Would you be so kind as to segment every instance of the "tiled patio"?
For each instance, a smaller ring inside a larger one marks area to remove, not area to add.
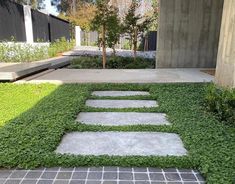
[[[203,178],[197,171],[188,169],[173,169],[143,168],[134,168],[112,167],[78,167],[74,168],[44,168],[33,170],[0,170],[0,184],[200,184],[205,183]]]

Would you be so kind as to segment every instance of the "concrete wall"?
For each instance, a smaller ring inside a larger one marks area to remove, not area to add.
[[[216,76],[216,80],[215,80],[218,85],[224,86],[231,87],[235,88],[235,0],[225,0],[224,2],[224,6],[222,23],[220,37],[219,48],[217,60]]]
[[[163,68],[194,67],[215,67],[216,63],[219,37],[221,21],[223,6],[223,0],[160,0],[160,18],[159,23],[157,57],[157,62],[156,66],[159,68]]]

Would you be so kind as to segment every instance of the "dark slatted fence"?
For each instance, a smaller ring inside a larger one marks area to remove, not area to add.
[[[48,15],[45,14],[35,10],[32,10],[31,13],[32,17],[33,31],[34,40],[35,42],[39,41],[42,42],[46,42],[50,41],[50,35],[49,28]]]
[[[24,17],[23,6],[20,5],[10,1],[4,0],[0,0],[0,41],[11,41],[12,37],[13,38],[18,41],[26,41],[26,37],[24,21]]]
[[[157,31],[150,31],[148,34],[148,51],[155,51],[157,46]]]
[[[0,41],[11,41],[12,37],[17,41],[22,41],[22,42],[26,41],[25,25],[24,18],[24,9],[22,5],[13,2],[9,0],[0,0]],[[69,40],[70,38],[70,23],[64,20],[52,15],[48,15],[36,10],[31,9],[31,15],[33,27],[33,32],[34,42],[48,42],[48,41],[52,42],[63,37]]]
[[[49,16],[50,28],[50,38],[52,42],[62,37],[66,38],[68,41],[70,38],[70,27],[69,22],[66,21],[58,18],[58,17],[51,15]]]

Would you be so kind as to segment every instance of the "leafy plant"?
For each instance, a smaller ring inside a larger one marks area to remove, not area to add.
[[[93,30],[95,30],[99,32],[101,32],[101,39],[98,41],[101,43],[102,47],[102,60],[103,68],[107,67],[106,66],[106,59],[107,61],[106,55],[107,35],[109,36],[108,43],[110,45],[113,47],[117,41],[117,38],[119,33],[119,29],[115,29],[114,24],[115,23],[116,23],[119,21],[118,16],[118,9],[113,6],[109,4],[109,0],[96,0],[97,8],[94,19],[93,18],[92,24]]]
[[[137,54],[137,49],[138,37],[140,37],[148,28],[149,27],[152,20],[149,16],[141,16],[141,15],[137,13],[137,9],[140,5],[140,3],[136,0],[132,0],[131,6],[130,7],[126,15],[125,16],[123,26],[123,32],[125,32],[129,35],[130,41],[130,45],[132,46],[133,44],[134,58],[136,58]]]
[[[208,109],[212,112],[216,114],[221,121],[231,123],[229,124],[235,125],[235,90],[233,89],[228,89],[220,88],[214,85],[210,85],[208,88],[207,93],[205,97],[206,105]]]
[[[136,58],[136,60],[130,57],[119,57],[115,56],[117,57],[108,57],[107,59],[106,68],[111,69],[134,69],[155,68],[155,61],[154,59],[150,59]],[[102,61],[101,63],[102,58],[97,56],[92,57],[92,56],[89,57],[80,57],[71,61],[71,65],[67,67],[69,68],[80,69],[85,69],[83,68],[90,69],[97,69],[102,68]]]
[[[22,43],[11,42],[11,43],[6,42],[2,42],[1,44],[0,42],[0,62],[29,62],[44,59],[48,58],[48,51],[49,45],[32,44]]]
[[[54,57],[58,55],[59,53],[70,50],[74,47],[74,41],[68,41],[64,38],[62,38],[51,44],[45,44],[37,43],[33,44],[23,43],[9,42],[11,43],[5,42],[1,42],[0,45],[0,62],[29,62],[41,60],[46,59],[50,57]]]
[[[67,38],[62,37],[62,38],[55,41],[56,42],[51,43],[49,48],[48,51],[50,57],[54,57],[63,52],[71,50],[74,47],[75,43],[74,41],[70,41],[70,42],[65,39]]]

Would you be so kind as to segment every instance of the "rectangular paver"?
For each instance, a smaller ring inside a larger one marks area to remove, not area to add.
[[[149,92],[141,91],[95,91],[91,94],[94,96],[107,96],[111,97],[126,96],[149,96],[150,94]]]
[[[157,125],[167,125],[171,124],[167,121],[165,114],[161,113],[147,113],[127,112],[84,112],[79,114],[77,118],[77,121],[85,124],[98,125],[116,126],[129,125],[138,125],[142,124]]]
[[[86,103],[86,105],[90,107],[103,108],[141,108],[145,107],[148,108],[153,107],[157,107],[158,105],[156,101],[152,100],[87,100]]]
[[[186,155],[187,153],[180,138],[177,134],[170,133],[150,132],[74,132],[68,134],[64,136],[61,143],[56,150],[56,153],[64,154],[85,155],[120,155],[118,156],[134,155],[147,156],[152,155],[165,156],[170,155],[179,156]]]

